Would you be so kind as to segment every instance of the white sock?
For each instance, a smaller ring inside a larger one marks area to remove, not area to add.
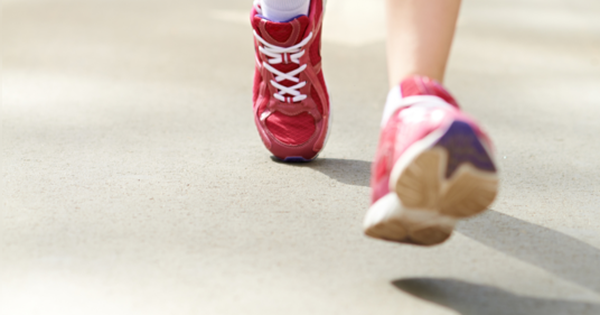
[[[402,99],[402,93],[399,85],[396,85],[389,91],[384,109],[381,125],[383,127],[394,113],[397,109],[401,107]]]
[[[384,110],[381,125],[382,129],[387,123],[387,122],[397,110],[403,107],[411,106],[414,108],[426,108],[449,107],[453,107],[448,102],[437,96],[431,95],[419,95],[406,97],[402,95],[402,91],[399,84],[397,85],[389,91]]]
[[[278,22],[282,22],[290,20],[298,16],[303,15],[309,15],[310,0],[260,0],[262,8],[262,15],[268,19],[272,21]]]

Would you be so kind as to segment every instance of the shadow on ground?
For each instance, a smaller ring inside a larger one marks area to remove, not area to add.
[[[346,159],[324,158],[318,158],[312,162],[286,163],[287,164],[296,167],[307,167],[324,174],[329,177],[339,182],[344,184],[357,186],[370,187],[370,174],[371,162],[367,161]],[[272,160],[281,163],[285,163],[273,157]]]
[[[563,233],[506,215],[493,210],[488,210],[483,214],[461,223],[457,228],[458,232],[483,244],[543,269],[563,279],[600,293],[600,250],[584,242]],[[322,158],[310,163],[289,164],[295,167],[308,167],[324,174],[331,178],[344,184],[369,187],[370,167],[370,162],[357,160],[335,159]],[[566,301],[552,301],[515,296],[498,289],[487,288],[489,295],[497,295],[504,301],[515,300],[524,305],[528,303],[539,303],[544,306],[540,310],[553,309],[557,303],[563,306],[563,310],[576,309],[584,304]],[[428,285],[435,286],[441,282],[444,286],[452,286],[466,290],[474,290],[472,285],[444,280],[438,280],[431,285],[431,280],[427,280]],[[514,314],[510,312],[488,313],[477,311],[468,311],[463,314]],[[600,308],[594,304],[593,313],[600,314]],[[542,310],[538,314],[545,314]],[[418,283],[426,280],[420,279]]]
[[[520,296],[498,288],[450,279],[438,278],[408,278],[392,282],[394,286],[403,291],[414,296],[454,310],[463,315],[538,315],[561,314],[600,314],[600,304],[576,301],[543,299],[534,297]]]
[[[543,269],[561,278],[600,293],[600,250],[586,243],[560,232],[512,217],[493,210],[488,210],[483,214],[458,225],[457,231],[464,235],[495,249]]]

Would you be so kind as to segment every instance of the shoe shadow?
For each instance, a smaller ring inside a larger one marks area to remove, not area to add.
[[[307,167],[324,174],[329,177],[339,182],[344,184],[357,186],[370,187],[370,172],[371,162],[358,160],[327,158],[319,158],[311,162],[286,163],[292,166],[299,167]],[[284,163],[277,159],[272,156],[272,160],[280,163]]]
[[[517,295],[495,287],[465,282],[452,279],[436,278],[409,278],[397,280],[392,282],[394,286],[402,291],[419,298],[454,310],[463,315],[538,315],[561,314],[600,314],[600,304],[590,303],[590,302],[547,299]]]
[[[459,224],[457,231],[466,236],[495,249],[521,260],[539,267],[563,279],[573,282],[596,292],[600,293],[600,250],[586,243],[557,231],[518,219],[489,209],[483,214]],[[600,315],[600,310],[596,313]]]

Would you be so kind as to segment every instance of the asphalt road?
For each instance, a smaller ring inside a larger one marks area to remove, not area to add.
[[[329,0],[323,48],[325,74],[332,95],[334,118],[331,137],[320,159],[312,164],[292,165],[273,162],[261,143],[252,120],[250,91],[254,59],[248,13],[251,1],[144,0],[4,0],[1,25],[2,69],[1,141],[2,183],[0,206],[0,314],[345,314],[600,314],[600,17],[600,1],[588,0],[465,0],[446,82],[466,111],[477,117],[493,136],[501,169],[502,193],[487,213],[461,223],[450,240],[439,247],[421,248],[367,239],[361,232],[362,218],[369,204],[369,172],[378,137],[378,126],[387,90],[381,1]]]

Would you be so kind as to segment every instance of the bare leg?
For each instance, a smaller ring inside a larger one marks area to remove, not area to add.
[[[443,83],[446,65],[452,43],[461,0],[386,0],[387,10],[387,41],[388,71],[390,88],[396,85],[403,79],[412,75],[420,75],[429,77]]]

